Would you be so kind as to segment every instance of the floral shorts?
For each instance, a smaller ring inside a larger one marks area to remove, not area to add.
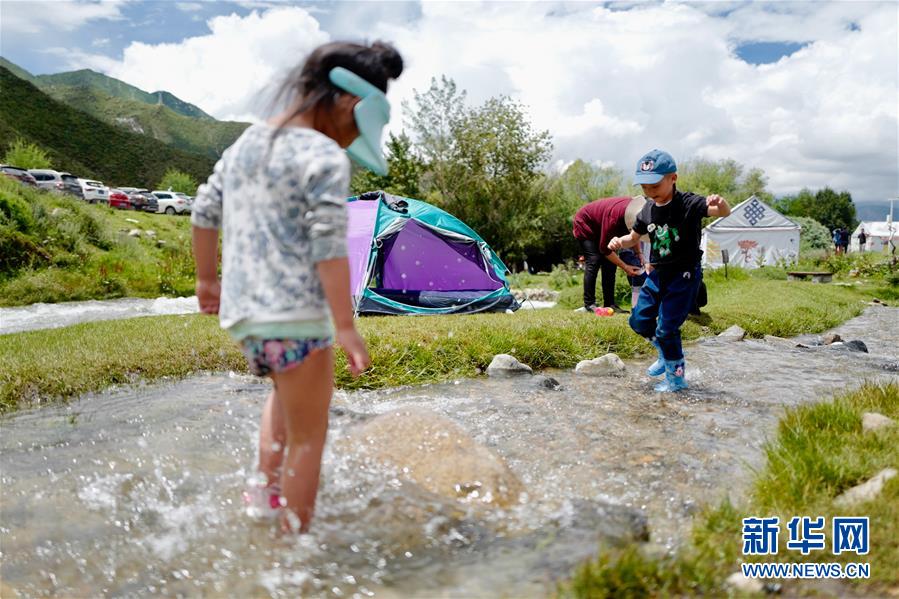
[[[279,373],[301,364],[306,357],[316,350],[323,349],[331,346],[333,341],[329,338],[317,339],[294,338],[280,339],[264,339],[256,337],[247,337],[241,341],[241,349],[247,360],[252,373],[258,376],[266,376],[272,373]]]

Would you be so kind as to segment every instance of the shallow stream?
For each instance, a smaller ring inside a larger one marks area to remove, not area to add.
[[[835,330],[847,339],[862,339],[870,354],[837,347],[803,349],[789,342],[703,340],[687,348],[690,391],[674,395],[656,395],[643,372],[648,360],[628,361],[625,377],[587,378],[556,370],[528,378],[463,380],[442,384],[336,395],[313,534],[294,539],[244,517],[240,496],[254,466],[259,414],[270,385],[252,377],[225,373],[109,390],[58,406],[17,413],[0,420],[2,580],[28,596],[385,596],[544,596],[579,563],[606,545],[642,538],[671,550],[683,539],[697,506],[742,494],[785,407],[818,400],[868,380],[899,380],[899,308],[874,307]],[[432,493],[411,481],[398,465],[383,464],[349,442],[355,429],[381,413],[414,408],[427,410],[456,423],[477,443],[502,458],[523,489],[518,501],[505,507]],[[562,389],[547,389],[545,376],[557,378]]]

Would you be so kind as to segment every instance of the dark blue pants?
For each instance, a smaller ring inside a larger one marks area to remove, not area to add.
[[[661,272],[655,269],[650,272],[640,292],[637,303],[633,310],[629,320],[630,327],[640,335],[648,339],[655,338],[659,345],[664,359],[672,361],[683,359],[680,329],[694,304],[702,275],[701,265],[697,265],[691,271]]]

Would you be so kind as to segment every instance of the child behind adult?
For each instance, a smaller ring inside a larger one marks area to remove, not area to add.
[[[402,59],[393,47],[377,42],[370,46],[335,41],[319,47],[287,78],[281,93],[290,95],[288,109],[265,123],[250,126],[219,160],[210,179],[199,188],[192,213],[194,251],[197,268],[197,294],[202,312],[219,315],[220,323],[240,345],[254,375],[271,377],[274,387],[264,406],[260,430],[259,467],[266,480],[264,488],[249,490],[256,515],[281,516],[284,529],[306,530],[312,519],[327,428],[334,373],[333,341],[344,349],[352,374],[357,375],[370,365],[365,343],[354,327],[346,242],[346,212],[350,167],[343,148],[358,161],[378,172],[387,172],[380,151],[380,134],[390,115],[385,95],[388,82],[402,73]],[[217,279],[218,228],[222,229],[222,280]]]
[[[650,376],[665,375],[665,381],[655,387],[657,391],[675,391],[686,388],[684,356],[681,343],[680,328],[693,307],[702,277],[700,244],[702,219],[707,216],[723,217],[730,214],[730,207],[724,199],[717,195],[705,197],[676,190],[677,173],[675,161],[667,152],[653,150],[642,157],[637,165],[635,181],[641,185],[644,194],[649,200],[638,215],[630,233],[610,240],[609,248],[615,250],[631,246],[643,235],[649,235],[651,248],[647,279],[642,287],[635,307],[630,318],[630,325],[634,331],[650,340],[659,352],[659,358],[647,371]]]

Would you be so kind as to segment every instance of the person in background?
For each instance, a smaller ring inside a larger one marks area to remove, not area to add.
[[[603,307],[607,307],[618,313],[626,312],[615,303],[615,269],[620,268],[630,277],[637,277],[643,272],[642,259],[638,242],[631,243],[624,249],[630,249],[635,256],[629,256],[630,260],[636,264],[628,264],[607,246],[613,237],[626,234],[628,230],[625,217],[629,209],[634,215],[647,201],[643,198],[634,198],[629,196],[598,199],[582,206],[576,213],[573,220],[573,233],[585,258],[585,267],[583,296],[584,306],[588,312],[596,309],[596,284],[597,274],[601,272],[601,284],[603,300]]]
[[[705,197],[688,192],[682,192],[676,188],[677,172],[676,163],[669,153],[656,149],[645,154],[637,163],[635,179],[649,200],[639,213],[629,234],[611,239],[608,248],[613,251],[632,246],[644,235],[649,235],[651,251],[647,280],[641,289],[637,304],[630,317],[630,325],[633,330],[650,341],[659,350],[659,358],[646,372],[651,376],[665,375],[665,380],[654,388],[658,391],[676,391],[686,388],[684,355],[681,343],[680,328],[695,304],[698,288],[702,279],[700,239],[703,217],[722,217],[730,215],[730,207],[723,198],[715,194]]]
[[[866,248],[867,236],[863,228],[861,228],[858,235],[859,249],[860,252],[865,252]]]
[[[365,343],[354,326],[346,237],[350,166],[346,154],[370,169],[386,175],[386,164],[381,151],[381,133],[390,116],[386,94],[389,79],[396,79],[403,70],[403,60],[392,46],[375,41],[371,46],[334,41],[316,48],[287,78],[281,92],[290,96],[287,109],[267,122],[251,125],[220,158],[209,180],[199,188],[192,212],[193,247],[197,270],[197,295],[202,313],[219,315],[220,325],[239,343],[252,373],[272,379],[273,387],[262,412],[259,448],[259,469],[265,480],[251,486],[245,495],[248,516],[280,518],[283,530],[306,532],[311,522],[318,488],[334,377],[333,342],[344,349],[352,375],[359,375],[370,363]],[[222,280],[218,280],[218,230],[222,229]]]

